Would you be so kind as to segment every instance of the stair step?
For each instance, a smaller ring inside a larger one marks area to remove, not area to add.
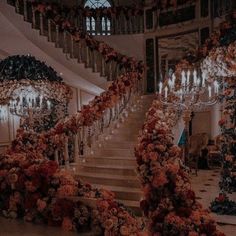
[[[100,173],[112,174],[123,175],[136,175],[135,168],[135,166],[121,165],[98,164],[88,163],[81,163],[81,164],[77,166],[77,170],[75,171],[84,171]]]
[[[139,201],[131,200],[125,200],[115,199],[116,201],[121,203],[128,208],[132,210],[132,212],[136,214],[137,216],[141,216],[142,214],[140,207],[140,203]],[[69,199],[75,201],[80,201],[89,206],[92,208],[96,208],[96,203],[99,199],[83,197],[71,197],[67,199]]]
[[[136,142],[126,142],[122,141],[124,142],[120,141],[121,142],[117,141],[113,141],[111,140],[103,145],[105,146],[103,147],[108,148],[132,148],[133,150],[134,146],[135,148]]]
[[[119,156],[123,157],[122,156],[126,157],[127,156],[131,157],[133,156],[134,158],[134,149],[117,148],[101,148],[103,149],[98,149],[94,152],[98,154],[96,155],[103,156]]]
[[[136,165],[136,161],[134,157],[130,156],[120,157],[122,156],[116,157],[118,156],[108,156],[110,157],[104,156],[99,156],[95,157],[87,157],[85,158],[85,162],[89,163],[104,164],[108,163],[112,165],[120,165],[118,164],[125,165],[130,165],[134,166]]]
[[[83,181],[95,184],[104,185],[110,185],[124,187],[134,187],[138,188],[140,187],[140,183],[137,177],[135,176],[129,176],[109,174],[100,173],[88,172],[81,172],[81,170],[78,174],[78,175]]]
[[[118,202],[122,203],[124,205],[128,208],[132,210],[133,213],[137,216],[142,216],[142,212],[140,206],[140,201],[128,200],[118,200]]]
[[[142,197],[142,193],[140,189],[140,188],[118,186],[102,185],[97,184],[93,184],[94,187],[100,189],[106,189],[110,190],[115,193],[115,196],[117,200],[125,200],[140,201],[140,200]]]

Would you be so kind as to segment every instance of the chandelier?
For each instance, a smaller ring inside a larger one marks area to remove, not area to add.
[[[159,91],[160,99],[163,104],[170,105],[176,107],[181,110],[190,110],[192,111],[196,109],[200,109],[204,107],[213,105],[217,102],[219,91],[219,83],[215,80],[207,80],[205,73],[201,73],[201,71],[198,73],[196,69],[191,71],[190,70],[186,71],[183,70],[179,79],[178,80],[173,72],[172,76],[168,80],[164,82],[160,82],[159,87]]]
[[[218,100],[219,90],[220,86],[217,80],[210,80],[207,78],[205,73],[203,73],[199,70],[193,69],[195,70],[182,71],[178,77],[178,79],[173,72],[172,77],[163,82],[160,82],[159,87],[159,98],[161,102],[165,105],[173,107],[177,109],[177,111],[183,111],[183,118],[185,126],[184,130],[186,141],[184,151],[184,155],[185,161],[189,161],[189,123],[191,119],[192,112],[196,110],[201,110],[208,106],[214,105]]]
[[[20,117],[28,117],[31,112],[35,119],[36,118],[44,116],[49,115],[51,110],[51,103],[49,99],[47,99],[40,94],[40,92],[35,89],[31,86],[28,86],[15,91],[14,94],[15,94],[9,104],[10,112],[14,115],[16,115]]]

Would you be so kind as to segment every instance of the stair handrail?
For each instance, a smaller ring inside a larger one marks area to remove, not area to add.
[[[22,12],[26,21],[30,20],[31,17],[32,26],[35,28],[39,28],[41,35],[45,35],[48,37],[48,41],[56,43],[56,47],[62,47],[64,52],[67,56],[67,59],[73,58],[77,58],[79,63],[85,63],[87,67],[93,68],[93,72],[100,72],[101,77],[106,77],[110,81],[117,77],[119,75],[126,71],[131,71],[135,68],[130,68],[130,63],[133,59],[117,52],[111,47],[105,43],[101,41],[96,40],[90,35],[86,34],[82,31],[73,26],[69,21],[64,22],[64,26],[61,22],[61,25],[54,21],[53,19],[46,17],[46,15],[41,12],[37,15],[35,9],[31,3],[31,6],[27,0],[22,0],[24,5],[21,5],[19,0],[17,0],[15,6],[18,13]]]

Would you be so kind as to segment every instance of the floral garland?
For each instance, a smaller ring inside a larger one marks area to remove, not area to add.
[[[232,215],[236,216],[236,202],[233,201],[228,198],[226,194],[220,192],[219,197],[216,198],[215,201],[212,202],[210,208],[212,212],[216,212],[217,214],[226,215]]]
[[[14,91],[20,90],[22,88],[32,86],[36,91],[40,91],[40,95],[47,99],[51,99],[59,102],[65,104],[67,104],[72,97],[72,92],[70,88],[66,84],[62,82],[62,78],[58,76],[56,71],[52,68],[46,65],[45,63],[38,60],[34,57],[29,55],[28,56],[22,55],[17,55],[8,57],[0,62],[0,104],[7,104],[14,94]]]
[[[143,186],[144,198],[141,202],[140,205],[143,210],[145,215],[150,219],[149,229],[151,235],[184,235],[188,236],[207,235],[222,236],[225,235],[216,229],[216,225],[214,221],[210,216],[208,211],[203,209],[201,205],[196,200],[195,194],[191,188],[189,177],[180,164],[181,160],[180,150],[177,146],[173,145],[173,137],[170,129],[172,121],[158,100],[153,102],[152,106],[147,113],[147,118],[139,138],[139,143],[135,150],[138,167],[138,172]]]
[[[18,130],[17,136],[12,144],[12,148],[16,151],[36,150],[44,155],[49,157],[53,157],[53,151],[56,146],[63,147],[63,143],[66,137],[78,133],[81,128],[85,126],[91,126],[94,122],[98,120],[102,117],[105,110],[113,107],[124,97],[126,93],[135,93],[140,79],[142,78],[142,74],[138,72],[130,72],[121,76],[114,81],[112,83],[109,87],[108,90],[95,97],[89,104],[82,107],[81,111],[57,123],[55,127],[46,132],[39,134],[32,132],[33,131],[27,132],[23,130]]]
[[[225,79],[224,87],[226,86],[223,96],[225,103],[223,114],[224,114],[223,118],[218,122],[221,128],[222,134],[222,146],[221,151],[224,158],[222,171],[221,175],[221,179],[219,184],[221,191],[219,195],[211,204],[211,210],[219,214],[225,214],[236,215],[235,210],[236,202],[230,201],[226,194],[227,193],[231,193],[236,191],[236,148],[235,141],[236,135],[235,130],[236,124],[236,120],[235,116],[236,108],[235,100],[236,96],[236,88],[235,77]]]
[[[218,47],[215,49],[211,50],[209,54],[203,61],[201,65],[201,68],[204,73],[209,77],[230,77],[235,76],[236,70],[236,56],[235,58],[236,52],[236,41],[232,43],[227,47]]]
[[[0,203],[0,209],[3,216],[11,218],[23,218],[27,221],[39,223],[44,223],[54,226],[61,226],[67,230],[75,230],[79,232],[86,230],[95,230],[95,235],[123,235],[139,235],[138,232],[141,231],[142,226],[133,215],[128,212],[122,205],[114,201],[114,195],[111,191],[94,189],[88,184],[84,184],[79,180],[74,177],[68,172],[61,170],[56,162],[47,160],[44,156],[36,152],[17,152],[9,151],[8,153],[0,156],[0,184],[1,188]],[[98,199],[97,204],[93,209],[75,198],[84,197],[94,199]]]
[[[230,16],[230,19],[222,23],[217,31],[213,32],[209,38],[205,40],[205,43],[199,48],[197,48],[195,52],[188,52],[185,58],[179,62],[176,66],[177,71],[178,70],[184,70],[187,62],[191,68],[194,64],[199,63],[205,58],[209,55],[213,62],[214,62],[219,54],[220,57],[221,50],[226,50],[224,49],[214,49],[217,48],[222,47],[226,47],[232,43],[236,40],[236,15],[234,11]],[[208,61],[206,60],[204,68],[207,70],[207,66],[209,65]],[[218,68],[213,67],[214,72]],[[231,46],[230,48],[230,52],[233,52]],[[223,51],[223,55],[225,54]],[[218,64],[221,65],[222,63]],[[224,69],[224,65],[223,68],[221,69]]]
[[[60,11],[60,6],[56,3],[51,4],[51,3],[42,2],[38,3],[34,3],[28,2],[28,4],[32,6],[35,12],[39,12],[43,14],[47,19],[51,19],[55,24],[59,26],[59,30],[65,30],[69,32],[73,37],[76,42],[80,42],[82,40],[90,50],[94,50],[100,53],[104,57],[106,63],[113,61],[118,62],[120,69],[124,68],[128,71],[133,71],[143,69],[141,60],[134,68],[134,58],[128,57],[118,52],[107,44],[94,39],[94,37],[78,29],[74,24],[74,18],[68,17]],[[20,4],[24,4],[21,1]]]

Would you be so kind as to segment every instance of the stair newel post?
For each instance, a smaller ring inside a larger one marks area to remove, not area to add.
[[[94,55],[94,72],[97,72],[98,70],[97,66],[98,54],[96,50],[93,51]]]
[[[28,21],[28,17],[27,6],[27,0],[23,0],[23,8],[24,20],[27,21]]]
[[[101,76],[104,76],[105,74],[105,62],[103,56],[101,58]]]
[[[113,78],[112,79],[113,73],[113,61],[110,61],[108,65],[108,71],[109,75],[108,76],[110,82]]]
[[[69,156],[68,141],[68,136],[65,136],[65,141],[64,150],[64,154],[65,168],[68,169],[69,169]]]
[[[44,14],[40,13],[40,35],[43,35],[44,30],[43,23],[43,15]]]
[[[77,163],[79,159],[79,141],[78,134],[77,132],[74,136],[74,162]]]
[[[88,68],[90,64],[90,60],[89,55],[90,57],[89,52],[89,48],[90,47],[86,46],[86,65]]]
[[[19,4],[19,0],[16,0],[15,3],[15,7],[16,13],[20,13]]]
[[[57,49],[59,46],[59,25],[56,25],[56,42],[55,43]]]
[[[74,52],[74,40],[72,35],[70,35],[71,41],[71,50],[70,54],[71,58],[74,58],[75,57]]]
[[[82,61],[82,48],[81,41],[79,41],[77,45],[78,51],[77,49],[78,53],[78,62],[81,63]]]
[[[31,9],[32,11],[32,28],[36,28],[36,17],[34,8],[33,5]]]
[[[59,165],[59,160],[58,149],[56,149],[54,153],[54,158],[55,162]]]
[[[66,34],[66,30],[64,30],[63,33],[63,47],[64,51],[63,49],[64,53],[66,53],[67,55],[68,51],[67,45]]]
[[[48,41],[51,42],[52,42],[52,34],[51,21],[52,20],[48,19]]]
[[[111,20],[111,27],[110,25],[111,29],[110,27],[111,34],[115,34],[116,32],[116,28],[115,19],[112,15]]]

